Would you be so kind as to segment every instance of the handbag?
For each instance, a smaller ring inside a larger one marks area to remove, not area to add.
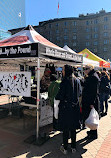
[[[85,126],[91,129],[92,130],[96,130],[98,128],[99,124],[99,116],[96,110],[94,109],[96,108],[92,108],[90,112],[89,116],[85,121]]]

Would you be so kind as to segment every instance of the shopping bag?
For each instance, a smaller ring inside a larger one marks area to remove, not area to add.
[[[98,128],[99,124],[99,116],[96,110],[94,109],[96,108],[92,108],[90,112],[89,116],[86,120],[85,122],[85,126],[91,129],[92,130],[96,130]]]
[[[54,98],[54,115],[55,119],[59,119],[58,118],[59,107],[58,106],[60,102],[60,100],[55,100]]]

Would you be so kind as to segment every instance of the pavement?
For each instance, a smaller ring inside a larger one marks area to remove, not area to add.
[[[109,105],[108,114],[100,119],[100,122],[98,130],[98,139],[91,141],[85,139],[86,135],[86,132],[90,129],[86,129],[79,131],[78,129],[77,134],[77,152],[74,154],[71,153],[69,148],[67,155],[62,154],[59,148],[62,141],[62,134],[58,131],[54,133],[50,134],[50,139],[42,145],[41,146],[25,143],[24,140],[35,132],[35,126],[32,119],[28,120],[27,125],[28,126],[24,127],[23,118],[18,118],[9,116],[5,118],[0,119],[0,158],[111,158],[111,103],[109,103]],[[0,103],[1,105],[9,101],[5,96],[0,96]],[[69,142],[70,144],[70,139]]]

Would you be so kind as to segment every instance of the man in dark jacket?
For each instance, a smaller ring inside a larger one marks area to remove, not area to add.
[[[101,74],[100,89],[99,88],[100,94],[100,103],[101,113],[102,111],[101,116],[107,115],[108,107],[108,102],[110,91],[110,78],[108,74],[104,71],[102,71]],[[104,111],[104,101],[105,103],[105,114]]]
[[[86,76],[83,86],[82,99],[82,106],[83,118],[83,122],[85,122],[85,121],[88,117],[90,112],[93,107],[99,112],[99,106],[100,106],[99,102],[99,98],[98,94],[99,90],[98,83],[99,85],[99,78],[97,74],[94,70],[94,67],[91,65],[86,65],[84,69],[84,72]],[[97,139],[98,135],[97,137],[97,130],[91,130],[87,132],[88,134],[88,138],[93,139]]]

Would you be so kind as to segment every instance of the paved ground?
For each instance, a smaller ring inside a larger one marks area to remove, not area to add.
[[[98,130],[99,136],[100,137],[96,140],[92,141],[92,142],[85,139],[87,129],[80,131],[78,131],[77,136],[77,151],[75,154],[71,154],[70,149],[69,150],[67,155],[63,155],[60,151],[59,149],[61,141],[62,138],[60,133],[56,131],[56,133],[51,135],[51,137],[44,145],[40,146],[38,146],[30,144],[25,143],[24,140],[29,136],[33,134],[35,132],[31,129],[34,129],[34,124],[31,119],[27,121],[27,126],[24,127],[23,119],[19,119],[15,117],[10,117],[10,116],[6,118],[0,119],[0,158],[66,158],[95,158],[111,158],[111,103],[109,103],[109,110],[107,116],[102,117],[100,121],[100,125]],[[5,103],[8,102],[8,96],[7,99],[3,96],[1,97],[0,98],[0,102],[2,105],[5,100]]]

